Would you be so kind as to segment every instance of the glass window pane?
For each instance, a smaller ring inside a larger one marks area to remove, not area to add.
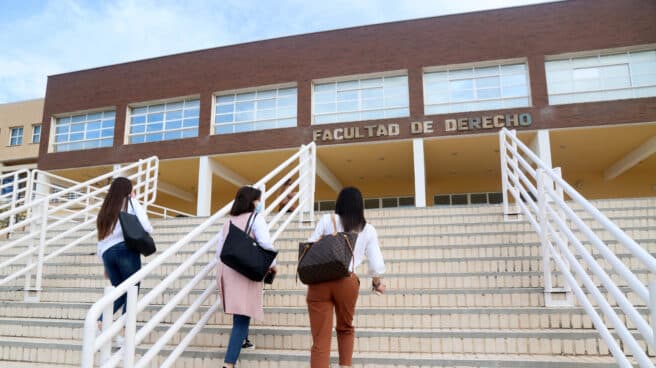
[[[184,101],[184,106],[186,109],[195,108],[199,108],[200,106],[200,101],[199,99],[196,99],[192,100],[188,100]]]
[[[248,93],[236,94],[236,101],[245,101],[254,100],[256,96],[256,94],[255,92],[252,92]]]
[[[500,83],[499,82],[499,77],[483,77],[485,78],[480,78],[476,79],[476,87],[479,88],[487,88],[498,87]]]
[[[156,133],[158,134],[147,134],[146,137],[145,142],[152,142],[161,141],[162,139],[162,134],[160,133]]]
[[[141,115],[147,113],[148,109],[147,106],[145,107],[140,107],[132,108],[132,112],[131,110],[132,115]]]
[[[183,127],[196,127],[199,125],[199,121],[198,118],[189,118],[183,120]]]
[[[189,109],[185,109],[183,113],[183,115],[185,118],[190,117],[198,117],[199,115],[199,109],[197,108],[193,108]]]
[[[150,113],[155,112],[159,112],[164,111],[165,107],[165,105],[163,104],[159,104],[157,105],[152,105],[148,106],[148,112]]]
[[[489,66],[491,67],[475,68],[474,71],[474,75],[475,77],[494,76],[499,74],[499,66]]]
[[[164,133],[164,140],[168,140],[179,139],[183,136],[182,135],[181,131],[175,131],[173,132],[168,132]]]
[[[216,102],[220,104],[223,103],[231,103],[235,101],[235,95],[234,94],[232,95],[217,96],[216,98]]]
[[[182,131],[182,138],[186,138],[197,137],[198,135],[198,129],[196,128],[192,129],[187,129]]]
[[[216,125],[215,128],[215,133],[218,134],[226,134],[233,133],[233,126],[232,124],[230,125]]]
[[[181,119],[182,117],[182,110],[178,110],[176,111],[171,111],[167,112],[165,116],[165,120],[172,120]]]
[[[184,102],[180,101],[182,102],[178,102],[170,103],[166,104],[166,111],[169,111],[180,110],[183,108],[184,104]]]
[[[225,114],[223,115],[217,115],[215,119],[216,123],[222,123],[233,122],[233,114]]]
[[[234,104],[230,104],[232,105],[217,105],[216,109],[216,113],[230,113],[234,112]]]
[[[182,127],[182,121],[180,120],[175,120],[171,121],[167,121],[165,125],[165,129],[167,130],[171,130],[178,129]]]

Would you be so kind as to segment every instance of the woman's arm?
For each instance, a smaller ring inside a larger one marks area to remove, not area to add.
[[[273,245],[268,227],[265,220],[263,216],[256,216],[253,226],[253,233],[258,243],[262,248],[270,250],[275,251]],[[275,260],[271,265],[273,268],[276,264]]]
[[[369,272],[371,276],[377,278],[386,272],[384,261],[380,247],[376,230],[372,225],[368,225],[371,227],[367,235],[365,252],[368,259],[369,268]]]
[[[308,240],[309,242],[313,242],[317,241],[324,235],[325,223],[324,219],[327,217],[324,214],[318,222],[314,232],[313,233]]]
[[[134,198],[131,198],[130,200],[136,216],[146,232],[151,233],[152,233],[154,229],[153,228],[151,223],[150,222],[146,213],[139,203],[139,201]]]

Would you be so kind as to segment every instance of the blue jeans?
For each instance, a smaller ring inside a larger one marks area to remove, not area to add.
[[[247,316],[234,314],[233,317],[233,325],[227,349],[226,356],[224,361],[225,363],[236,364],[241,351],[243,342],[248,335],[249,326],[250,322],[250,317]]]
[[[102,256],[105,270],[109,278],[112,285],[116,287],[135,273],[141,268],[141,261],[140,254],[128,248],[123,241],[114,245],[105,251]],[[124,314],[126,309],[127,294],[124,294],[114,302],[113,312],[116,313],[121,307]]]

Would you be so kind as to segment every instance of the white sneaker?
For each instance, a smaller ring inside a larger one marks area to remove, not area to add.
[[[124,336],[118,335],[116,336],[115,337],[115,346],[119,348],[121,348],[124,346],[125,342]]]

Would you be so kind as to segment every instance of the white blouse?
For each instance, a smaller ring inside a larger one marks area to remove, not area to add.
[[[256,215],[252,228],[252,233],[259,245],[264,249],[274,251],[276,250],[273,245],[267,223],[262,215]],[[220,260],[220,256],[224,243],[223,238],[228,235],[223,233],[223,227],[219,234],[219,240],[215,256]],[[270,267],[274,267],[276,264],[275,258]]]
[[[355,261],[348,267],[352,273],[361,264],[366,256],[368,260],[369,272],[370,276],[379,276],[385,273],[385,265],[380,248],[376,229],[370,224],[366,224],[364,228],[358,235],[355,246],[354,253]],[[312,242],[317,241],[321,236],[333,234],[334,230],[330,214],[325,214],[319,221],[313,234],[308,240]],[[335,214],[335,222],[337,226],[337,231],[340,232],[344,231],[341,222],[340,216]]]
[[[111,234],[99,241],[97,247],[97,253],[102,263],[102,255],[106,250],[119,243],[125,241],[120,223],[117,219],[116,225]],[[153,228],[149,220],[145,211],[138,202],[138,200],[132,199],[131,201],[132,205],[128,205],[127,213],[135,214],[146,232],[151,233],[153,232]]]

